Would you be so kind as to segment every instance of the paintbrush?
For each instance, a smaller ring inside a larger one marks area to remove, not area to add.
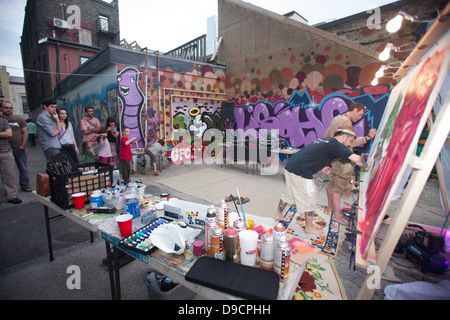
[[[238,208],[234,199],[233,195],[230,195],[235,207],[236,211],[237,212],[239,217],[240,217],[240,214]]]
[[[244,212],[242,204],[240,195],[237,187],[236,191],[237,189],[237,193],[239,200],[242,212],[244,221],[246,223],[245,213]]]

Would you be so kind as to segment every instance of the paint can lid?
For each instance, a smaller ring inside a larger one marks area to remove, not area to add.
[[[236,229],[232,227],[228,227],[225,231],[226,234],[229,235],[235,235],[237,234],[237,230]]]

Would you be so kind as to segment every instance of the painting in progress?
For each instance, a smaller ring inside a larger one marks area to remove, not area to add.
[[[372,165],[364,175],[363,180],[366,186],[362,202],[363,213],[359,215],[358,228],[361,233],[358,243],[358,251],[365,260],[370,246],[385,215],[394,194],[397,189],[416,148],[419,138],[443,81],[448,74],[450,45],[450,33],[442,39],[440,44],[429,53],[418,66],[413,69],[392,91],[379,127],[379,132],[372,148],[368,161]]]

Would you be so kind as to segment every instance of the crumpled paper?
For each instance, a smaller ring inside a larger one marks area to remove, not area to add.
[[[169,223],[168,224],[164,224],[155,229],[150,235],[150,239],[153,245],[157,247],[161,250],[167,253],[183,254],[186,250],[187,247],[193,243],[198,235],[201,231],[200,229],[194,229],[186,226],[182,227],[179,223]]]

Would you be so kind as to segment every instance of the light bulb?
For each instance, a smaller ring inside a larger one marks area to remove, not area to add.
[[[397,32],[400,29],[404,18],[403,15],[399,14],[398,15],[389,21],[386,25],[386,30],[391,33]]]
[[[392,43],[387,43],[386,47],[385,48],[379,55],[379,60],[381,61],[385,61],[389,59],[390,55],[390,51],[394,48],[395,48]]]
[[[385,65],[382,65],[379,70],[375,73],[375,77],[379,78],[383,77],[384,73],[384,71],[386,67]]]

